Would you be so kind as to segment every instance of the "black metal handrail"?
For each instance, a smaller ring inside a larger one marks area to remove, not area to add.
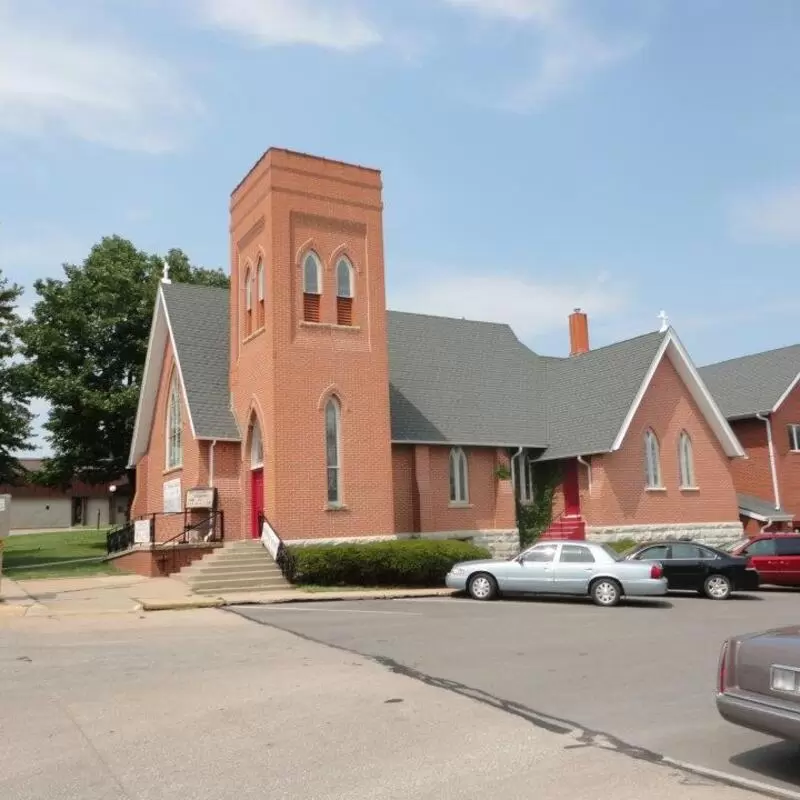
[[[279,535],[276,529],[269,521],[263,512],[258,514],[258,529],[262,532],[264,523],[268,524],[276,538],[278,543],[277,550],[274,559],[282,574],[287,581],[292,582],[294,577],[296,564],[294,556]]]
[[[106,535],[106,553],[110,554],[123,551],[132,548],[134,541],[134,522],[132,521],[120,527],[108,531]]]
[[[171,558],[171,567],[167,574],[171,574],[176,571],[177,551],[177,546],[184,544],[196,544],[219,543],[224,542],[224,515],[222,510],[210,511],[208,516],[190,525],[186,525],[179,533],[164,541],[154,545],[154,557],[159,561],[163,571],[167,558]],[[196,540],[191,536],[195,532],[200,532],[203,538]]]

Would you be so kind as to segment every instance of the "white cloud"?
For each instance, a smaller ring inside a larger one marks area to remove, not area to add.
[[[395,310],[509,324],[521,340],[530,341],[532,337],[556,330],[566,330],[568,315],[578,306],[597,319],[616,313],[628,304],[627,292],[611,285],[607,278],[577,285],[571,282],[557,283],[542,283],[511,274],[482,275],[451,271],[444,273],[437,269],[435,278],[426,280],[424,291],[420,291],[420,283],[409,284],[389,293],[389,307]]]
[[[184,116],[198,113],[200,106],[183,85],[175,70],[164,61],[135,49],[129,43],[92,23],[93,30],[73,24],[62,16],[62,5],[38,5],[39,13],[29,12],[23,3],[13,4],[0,0],[0,133],[37,137],[59,132],[82,140],[120,149],[157,153],[174,149]]]
[[[800,244],[800,183],[755,193],[735,200],[730,206],[730,220],[733,233],[738,238],[760,242],[782,244]]]
[[[358,49],[380,42],[382,37],[377,29],[354,8],[332,3],[328,0],[193,0],[191,7],[195,14],[199,13],[204,24],[238,34],[265,46],[286,45],[309,45],[344,51]]]
[[[486,18],[508,23],[528,25],[533,35],[535,51],[533,70],[509,92],[502,103],[507,108],[520,111],[540,108],[557,96],[565,92],[599,72],[634,56],[644,47],[645,39],[640,35],[628,35],[611,38],[589,28],[576,12],[573,3],[568,0],[443,0],[450,6],[471,11]]]

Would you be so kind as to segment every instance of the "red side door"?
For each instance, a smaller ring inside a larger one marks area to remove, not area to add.
[[[775,538],[778,558],[779,578],[781,585],[796,586],[800,585],[800,536],[787,535],[783,535]]]
[[[755,540],[746,546],[739,554],[748,556],[752,565],[758,573],[760,582],[773,584],[781,582],[779,559],[774,538],[768,537],[763,537]]]
[[[259,522],[260,517],[264,510],[264,478],[263,469],[258,469],[251,472],[251,534],[252,538],[257,539],[261,537],[261,532]]]
[[[578,468],[578,463],[574,458],[563,463],[563,489],[565,510],[564,511],[564,516],[580,516],[580,498]]]

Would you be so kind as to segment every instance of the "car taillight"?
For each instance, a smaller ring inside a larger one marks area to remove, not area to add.
[[[661,564],[656,563],[651,566],[651,570],[650,575],[651,579],[660,579],[663,575],[663,570]]]
[[[719,677],[718,689],[719,693],[724,693],[726,689],[727,671],[728,641],[723,644],[720,657],[719,668]]]

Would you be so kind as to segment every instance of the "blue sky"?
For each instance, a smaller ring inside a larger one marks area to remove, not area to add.
[[[137,0],[0,0],[0,268],[27,287],[38,277],[59,275],[63,261],[79,261],[102,235],[117,233],[154,252],[181,246],[197,264],[227,267],[227,204],[230,191],[263,150],[274,145],[378,167],[384,175],[388,302],[391,308],[510,322],[524,341],[540,353],[566,353],[567,314],[576,305],[589,312],[593,347],[654,329],[663,308],[698,364],[797,342],[800,245],[800,3],[790,0]]]

